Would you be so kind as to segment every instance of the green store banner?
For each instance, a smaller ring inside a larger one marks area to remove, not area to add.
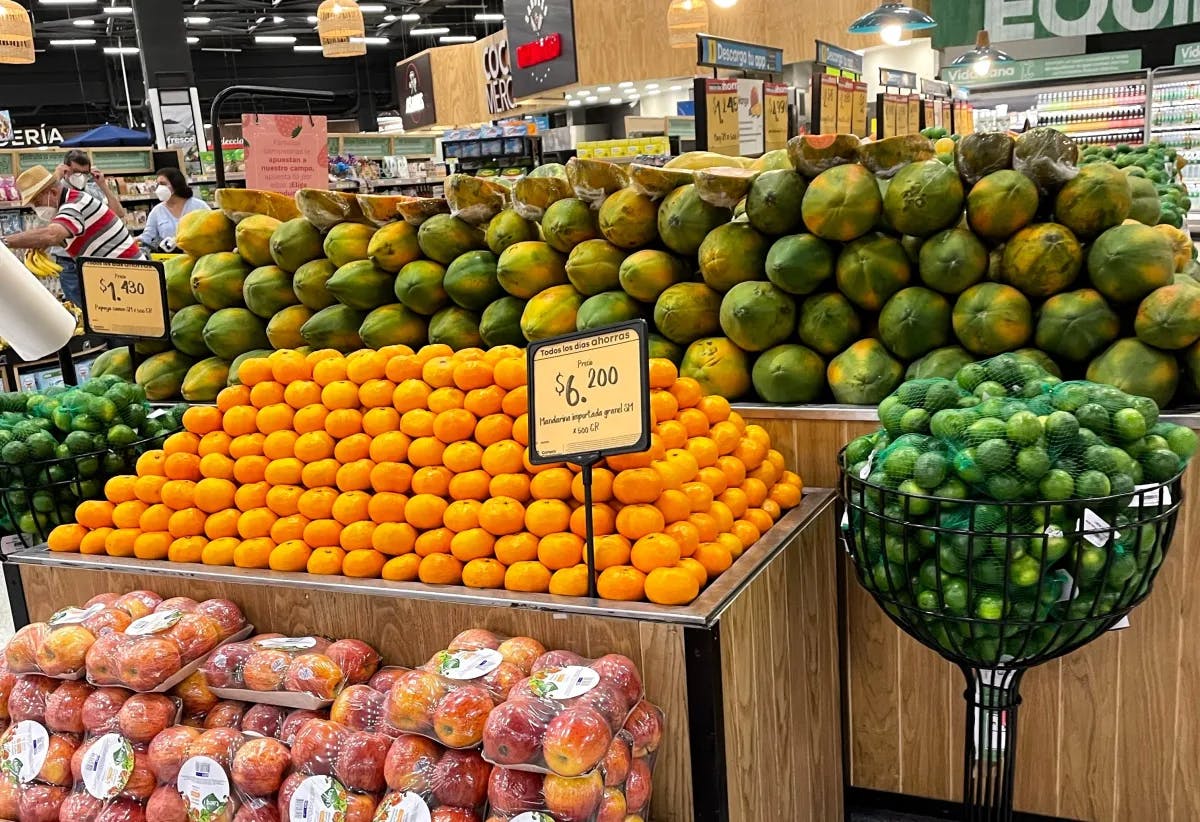
[[[994,43],[1055,37],[1065,37],[1166,28],[1200,22],[1200,5],[1192,0],[1020,0],[932,0],[932,14],[939,24],[932,32],[935,49],[973,44],[978,31],[986,29]]]

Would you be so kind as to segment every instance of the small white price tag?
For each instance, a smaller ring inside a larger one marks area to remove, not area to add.
[[[1120,533],[1111,530],[1111,525],[1105,520],[1089,508],[1085,508],[1079,523],[1078,529],[1083,532],[1083,538],[1096,547],[1104,547],[1113,537],[1120,538]]]
[[[1064,533],[1061,529],[1054,525],[1049,525],[1045,530],[1045,536],[1052,538],[1060,538],[1064,536]]]
[[[1114,631],[1121,630],[1130,627],[1130,621],[1127,614],[1111,626],[1109,630]]]
[[[1079,592],[1075,585],[1073,577],[1064,569],[1059,569],[1053,576],[1062,583],[1060,594],[1056,602],[1067,602],[1077,597]]]
[[[1131,501],[1129,507],[1144,506],[1168,506],[1172,504],[1170,489],[1166,486],[1145,484],[1135,486],[1135,495]]]

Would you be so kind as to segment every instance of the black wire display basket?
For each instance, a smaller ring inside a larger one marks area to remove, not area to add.
[[[104,498],[104,483],[113,476],[135,473],[137,459],[146,451],[161,448],[163,441],[175,431],[164,431],[125,445],[86,452],[75,455],[15,464],[0,462],[0,532],[14,535],[25,548],[45,542],[49,534],[57,525],[74,521],[75,508],[80,501]]]
[[[1011,820],[1019,684],[1025,670],[1078,649],[1121,621],[1150,591],[1171,542],[1182,498],[1182,472],[1165,482],[1140,485],[1128,493],[1095,498],[1049,502],[992,502],[909,494],[874,483],[845,468],[845,449],[839,456],[842,541],[853,560],[859,580],[898,627],[961,668],[966,679],[967,720],[964,759],[964,819],[975,822]]]

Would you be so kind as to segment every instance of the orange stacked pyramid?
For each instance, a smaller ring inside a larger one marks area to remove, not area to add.
[[[238,384],[222,390],[214,406],[194,406],[184,414],[184,430],[138,460],[136,476],[115,476],[105,487],[106,499],[80,503],[75,523],[59,527],[49,537],[50,550],[230,566],[582,596],[589,590],[584,547],[583,485],[577,468],[565,464],[534,466],[528,461],[526,359],[515,347],[455,351],[435,344],[415,352],[404,345],[352,353],[279,351],[241,364]],[[697,381],[680,377],[670,360],[650,361],[654,431],[649,451],[608,458],[594,470],[594,516],[599,594],[608,599],[688,604],[801,497],[801,483],[760,426],[746,424],[722,397],[703,396]]]

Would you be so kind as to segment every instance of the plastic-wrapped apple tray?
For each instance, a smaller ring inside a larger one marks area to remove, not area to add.
[[[288,708],[317,711],[331,706],[335,700],[321,698],[309,693],[286,690],[277,690],[269,691],[244,688],[227,688],[209,687],[213,694],[223,700],[233,700],[251,703],[265,704]]]
[[[208,652],[185,665],[175,674],[153,689],[146,691],[138,691],[138,693],[164,693],[172,689],[200,668],[217,649],[226,644],[248,638],[253,632],[254,626],[248,623],[241,630],[229,636]],[[58,677],[65,679],[82,679],[83,673],[72,677]],[[89,679],[89,683],[97,687],[106,687],[93,682]],[[116,687],[122,687],[128,689],[124,684],[117,683]]]

